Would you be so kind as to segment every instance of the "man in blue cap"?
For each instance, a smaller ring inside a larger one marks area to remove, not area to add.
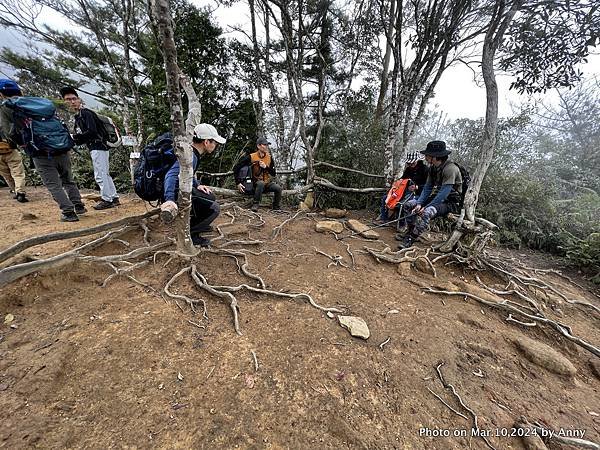
[[[39,148],[35,145],[33,132],[31,132],[31,142],[25,142],[24,133],[29,122],[29,127],[33,128],[34,119],[29,116],[15,120],[15,104],[22,100],[39,103],[41,101],[51,106],[54,115],[55,109],[49,100],[32,97],[23,97],[22,92],[18,85],[11,80],[0,80],[0,97],[3,101],[0,111],[0,127],[3,133],[7,132],[9,136],[18,146],[25,146],[27,154],[31,157],[34,165],[44,184],[61,210],[60,220],[66,222],[75,222],[79,220],[78,216],[87,212],[76,184],[73,179],[70,155],[72,145],[68,145],[71,141],[67,130],[56,117],[42,123],[51,123],[58,126],[61,137],[66,137],[68,142],[60,141],[65,145],[59,148]],[[52,133],[48,132],[45,137],[56,137],[55,128]]]
[[[14,198],[20,203],[24,203],[29,201],[26,196],[25,185],[25,173],[21,155],[17,148],[17,142],[13,139],[15,138],[12,127],[12,111],[7,108],[2,106],[0,109],[0,174],[5,180],[14,194]],[[0,79],[0,99],[9,98],[18,95],[22,95],[20,88],[15,82],[9,79]]]
[[[418,199],[406,202],[402,211],[402,216],[411,215],[406,218],[407,232],[398,248],[406,248],[411,247],[416,239],[428,228],[430,220],[436,217],[444,216],[451,212],[458,213],[460,208],[463,181],[459,166],[448,159],[451,150],[447,149],[445,141],[432,141],[427,144],[426,149],[421,152],[430,166],[429,174],[423,190]]]

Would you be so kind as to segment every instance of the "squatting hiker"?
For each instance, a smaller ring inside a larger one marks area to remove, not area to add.
[[[258,211],[258,209],[263,193],[274,192],[274,197],[272,206],[273,210],[280,210],[281,196],[282,191],[279,185],[272,181],[276,174],[274,160],[269,151],[270,142],[265,137],[258,137],[256,144],[256,151],[245,156],[238,162],[234,168],[234,172],[238,189],[242,193],[247,193],[247,188],[244,183],[244,181],[240,176],[242,170],[246,165],[251,167],[254,192],[252,211]]]
[[[56,116],[56,109],[50,100],[34,97],[23,97],[21,89],[14,84],[10,89],[0,94],[3,99],[0,116],[1,129],[10,129],[9,134],[16,144],[24,147],[25,151],[32,159],[34,165],[44,184],[61,210],[61,221],[74,222],[79,220],[78,216],[87,212],[81,199],[80,193],[73,179],[71,167],[70,151],[73,147],[74,143],[65,126]],[[3,80],[5,87],[7,80]]]
[[[212,231],[211,224],[220,213],[220,208],[215,196],[207,186],[199,185],[194,176],[192,192],[192,208],[190,214],[190,231],[193,244],[197,246],[207,247],[211,242],[205,238],[199,233]],[[193,168],[194,174],[198,168],[200,156],[213,153],[216,148],[217,144],[224,144],[227,140],[219,135],[215,127],[209,124],[203,123],[194,127],[193,142]],[[179,172],[180,168],[179,161],[175,161],[164,177],[164,192],[161,207],[161,219],[167,223],[172,222],[178,213],[178,208],[176,203],[179,187]]]
[[[75,89],[71,87],[65,87],[60,90],[61,96],[67,103],[72,112],[76,112],[75,121],[75,134],[73,134],[73,139],[77,145],[86,145],[89,149],[92,161],[95,180],[99,187],[102,200],[92,207],[95,209],[100,210],[111,208],[120,204],[119,198],[112,178],[109,172],[109,148],[106,143],[102,130],[103,128],[99,118],[95,112],[87,108],[83,107],[83,103]]]
[[[15,136],[11,136],[12,111],[4,107],[0,107],[0,115],[7,116],[0,118],[0,175],[4,178],[15,198],[19,202],[24,203],[29,201],[26,196],[25,183],[25,172],[21,155],[17,148],[17,142],[14,141]],[[0,98],[4,99],[20,93],[19,87],[14,81],[7,79],[0,79]]]
[[[419,196],[426,182],[428,174],[428,169],[423,162],[424,156],[418,152],[412,152],[407,154],[404,160],[404,171],[398,180],[406,180],[406,182],[401,184],[402,191],[399,199],[391,203],[388,200],[392,191],[396,186],[397,182],[393,183],[392,188],[388,193],[384,194],[381,200],[380,215],[376,220],[378,222],[386,222],[391,221],[398,212],[401,204],[414,196]],[[391,204],[395,206],[391,208],[387,207]],[[397,224],[400,227],[404,224]]]
[[[426,183],[418,199],[409,201],[404,204],[401,215],[411,215],[406,218],[407,231],[399,248],[409,248],[414,242],[428,227],[430,220],[436,217],[444,216],[451,212],[455,213],[459,212],[462,190],[462,176],[459,166],[447,159],[451,151],[447,149],[445,141],[430,141],[423,153],[427,162],[431,166]]]

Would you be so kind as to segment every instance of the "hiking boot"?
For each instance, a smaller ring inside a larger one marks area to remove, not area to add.
[[[273,206],[272,209],[274,211],[282,211],[282,210],[281,206]]]
[[[61,215],[60,220],[64,222],[74,222],[79,221],[79,219],[77,215],[74,211],[69,211],[71,212],[65,212],[61,213]]]
[[[192,242],[194,246],[199,246],[204,248],[208,248],[210,245],[210,240],[207,239],[197,234],[193,234],[195,235],[192,235]]]
[[[250,209],[252,210],[250,211],[257,212],[259,209],[259,204],[255,203],[253,204],[252,205]]]
[[[115,206],[119,206],[121,205],[120,200],[117,196],[116,198],[113,198],[112,203]]]
[[[17,193],[15,197],[18,202],[23,203],[29,202],[29,198],[28,200],[25,193]]]
[[[111,201],[107,201],[103,200],[101,201],[92,207],[96,210],[102,210],[112,208],[116,205]]]
[[[75,205],[75,213],[78,215],[82,215],[88,212],[87,211],[87,210],[83,204],[79,204],[81,205]]]
[[[398,246],[399,249],[404,249],[412,247],[416,239],[417,238],[411,235],[406,235],[403,240]]]

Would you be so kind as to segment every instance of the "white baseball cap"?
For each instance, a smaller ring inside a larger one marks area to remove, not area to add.
[[[194,131],[194,137],[201,139],[212,139],[220,144],[224,144],[227,140],[225,138],[219,135],[216,129],[212,124],[202,123],[195,126]]]

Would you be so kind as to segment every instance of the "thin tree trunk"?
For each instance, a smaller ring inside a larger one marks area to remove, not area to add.
[[[192,148],[186,136],[186,131],[184,126],[180,87],[180,71],[177,61],[177,52],[175,44],[169,0],[149,0],[150,8],[158,30],[159,38],[162,44],[164,58],[168,97],[170,106],[172,126],[176,153],[180,165],[179,180],[179,191],[178,198],[179,214],[175,223],[177,234],[177,247],[180,252],[191,254],[195,253],[190,234],[190,217],[193,171],[193,153]]]
[[[253,50],[254,54],[253,57],[254,61],[255,81],[255,85],[257,92],[258,100],[255,105],[255,109],[258,133],[263,136],[265,132],[264,123],[262,81],[260,66],[260,55],[256,30],[255,7],[255,0],[248,0],[250,11],[252,35]]]
[[[389,68],[392,51],[392,44],[394,33],[394,25],[396,18],[396,2],[399,2],[403,0],[390,0],[390,9],[389,22],[386,37],[386,49],[383,62],[383,66],[380,78],[380,87],[374,119],[374,123],[376,123],[383,117],[384,105],[389,83]]]

